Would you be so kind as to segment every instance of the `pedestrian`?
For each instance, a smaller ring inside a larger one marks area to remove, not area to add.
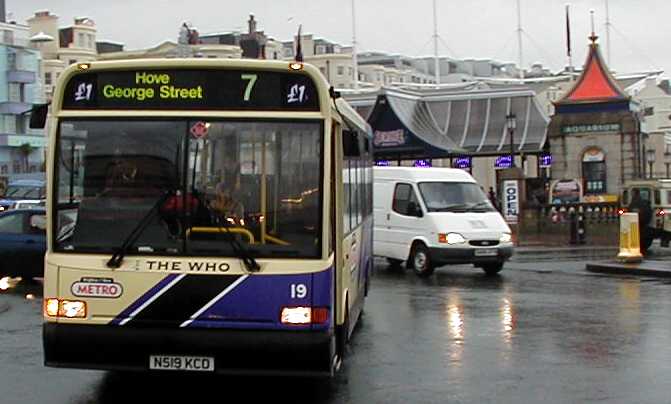
[[[489,189],[488,196],[491,203],[494,207],[496,209],[499,211],[500,211],[500,205],[496,194],[493,188],[493,187],[490,186]]]
[[[638,213],[639,236],[641,253],[645,255],[652,242],[654,236],[649,226],[653,216],[653,213],[650,201],[641,197],[639,188],[634,188],[632,191],[632,196],[631,201],[628,207],[628,211],[634,213]]]

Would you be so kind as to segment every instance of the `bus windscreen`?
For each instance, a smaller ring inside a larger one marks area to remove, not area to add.
[[[62,108],[68,110],[82,110],[101,109],[124,110],[168,109],[177,110],[262,110],[319,111],[319,102],[315,84],[305,73],[295,72],[226,70],[198,70],[184,69],[162,70],[143,69],[139,70],[106,71],[82,73],[74,76],[69,80],[65,88]]]

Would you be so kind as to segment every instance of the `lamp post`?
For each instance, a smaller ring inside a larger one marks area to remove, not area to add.
[[[514,141],[514,132],[516,128],[516,114],[511,113],[506,116],[506,123],[509,133],[510,141],[510,145],[511,163],[510,167],[513,168],[515,167]]]
[[[649,167],[649,178],[653,178],[653,165],[655,161],[655,149],[647,149],[646,154],[646,159],[648,163]]]

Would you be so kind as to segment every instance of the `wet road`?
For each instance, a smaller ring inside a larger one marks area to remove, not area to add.
[[[356,331],[343,370],[331,384],[305,379],[244,378],[159,375],[135,375],[46,368],[42,366],[39,287],[16,287],[0,294],[0,402],[4,404],[23,403],[73,403],[172,402],[207,403],[229,401],[234,396],[245,402],[366,403],[496,403],[568,402],[671,403],[671,283],[661,280],[589,275],[578,269],[579,263],[556,263],[516,267],[514,263],[497,277],[489,278],[468,267],[438,269],[430,279],[419,279],[409,272],[391,272],[383,265],[377,266],[363,321]],[[37,295],[35,301],[24,298],[29,292]]]

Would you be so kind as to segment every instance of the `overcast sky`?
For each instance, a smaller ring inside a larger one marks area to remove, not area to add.
[[[249,12],[254,13],[261,29],[278,40],[290,40],[297,30],[298,24],[303,24],[303,31],[343,44],[352,43],[351,0],[191,0],[6,0],[8,13],[23,24],[36,10],[47,9],[59,16],[61,26],[70,25],[75,16],[90,16],[97,24],[98,38],[123,42],[128,50],[152,46],[168,39],[175,40],[182,21],[189,21],[203,33],[222,31],[245,30]],[[460,58],[491,58],[503,61],[517,61],[517,23],[516,0],[437,0],[440,54]],[[631,72],[659,68],[671,74],[671,55],[669,51],[671,4],[670,0],[610,0],[612,68],[619,72]],[[414,56],[433,54],[433,27],[432,0],[355,0],[358,51],[383,51]],[[555,70],[566,64],[564,0],[521,0],[522,10],[524,65],[539,61]],[[597,33],[601,36],[602,51],[606,54],[605,9],[606,0],[575,0],[570,2],[574,63],[581,66],[584,61],[590,29],[589,10],[595,9]]]

